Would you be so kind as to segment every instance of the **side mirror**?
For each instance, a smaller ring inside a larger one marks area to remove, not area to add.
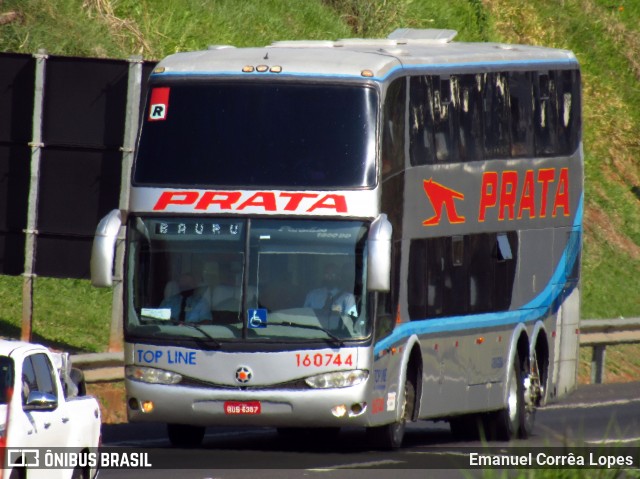
[[[33,391],[28,394],[27,400],[23,408],[24,410],[28,411],[32,410],[41,411],[51,411],[57,408],[58,404],[56,396],[51,394],[38,391]]]
[[[112,286],[113,274],[113,268],[116,242],[119,230],[122,224],[120,210],[114,209],[105,216],[100,222],[97,227],[92,247],[92,251],[90,265],[92,284],[97,287],[108,287]]]
[[[394,229],[388,219],[386,214],[380,214],[372,223],[369,231],[368,246],[368,265],[367,288],[370,291],[375,291],[386,292],[390,290],[391,274],[392,231]]]

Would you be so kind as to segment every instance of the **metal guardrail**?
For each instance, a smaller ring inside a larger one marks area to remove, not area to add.
[[[592,347],[591,374],[591,383],[602,383],[605,370],[606,346],[613,345],[636,343],[640,342],[640,317],[636,318],[602,319],[580,320],[580,347]],[[124,379],[124,355],[121,351],[113,353],[100,353],[72,355],[71,360],[73,365],[83,371],[87,382],[117,381]]]
[[[621,318],[617,319],[603,319],[581,320],[580,325],[580,346],[592,347],[591,372],[591,383],[599,384],[603,382],[605,370],[606,350],[606,346],[611,345],[615,345],[636,343],[640,342],[640,318]]]
[[[110,352],[106,353],[94,353],[71,355],[71,364],[83,371],[86,382],[90,383],[122,380],[124,377],[124,352]]]

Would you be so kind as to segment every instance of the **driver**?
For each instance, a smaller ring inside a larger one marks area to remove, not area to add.
[[[327,263],[324,268],[322,278],[322,285],[308,293],[305,300],[304,307],[328,311],[332,313],[337,313],[338,316],[346,315],[352,318],[358,317],[355,298],[353,294],[345,290],[340,279],[336,265],[332,263]]]
[[[204,294],[204,288],[198,287],[198,282],[193,274],[186,272],[181,275],[178,280],[178,286],[179,292],[169,297],[162,302],[160,308],[167,308],[171,310],[171,319],[180,322],[196,322],[207,321],[212,319],[210,304]]]

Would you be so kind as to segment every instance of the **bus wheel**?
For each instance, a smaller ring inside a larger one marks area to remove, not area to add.
[[[466,415],[455,417],[449,419],[451,434],[456,441],[465,441],[478,440],[481,436],[481,431],[483,427],[481,415],[473,414]]]
[[[401,447],[404,438],[406,423],[411,420],[415,402],[416,390],[415,386],[411,380],[405,379],[405,392],[402,407],[402,413],[399,421],[386,425],[367,428],[367,434],[369,443],[374,447],[380,449],[396,449]]]
[[[183,447],[188,448],[200,446],[204,437],[206,427],[199,426],[176,424],[168,424],[167,428],[169,439],[172,445],[176,447]]]
[[[530,360],[530,367],[525,367],[523,372],[524,400],[524,411],[519,436],[524,439],[529,437],[533,432],[535,420],[535,415],[537,407],[544,399],[544,395],[546,387],[541,384],[541,378],[539,365],[537,356],[535,352]]]
[[[516,353],[511,373],[508,380],[507,389],[507,404],[505,408],[492,414],[488,417],[490,423],[487,428],[490,433],[490,439],[494,439],[503,441],[507,441],[518,436],[525,438],[527,434],[525,423],[526,416],[525,411],[526,407],[525,402],[525,375],[522,370],[522,365],[518,353]]]

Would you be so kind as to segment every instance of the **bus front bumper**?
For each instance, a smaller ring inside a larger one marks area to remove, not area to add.
[[[368,420],[366,396],[366,382],[354,386],[342,388],[297,390],[293,389],[280,390],[276,389],[220,389],[174,385],[161,385],[145,383],[126,379],[128,419],[133,422],[147,421],[208,426],[259,426],[282,427],[329,427],[368,426]]]

